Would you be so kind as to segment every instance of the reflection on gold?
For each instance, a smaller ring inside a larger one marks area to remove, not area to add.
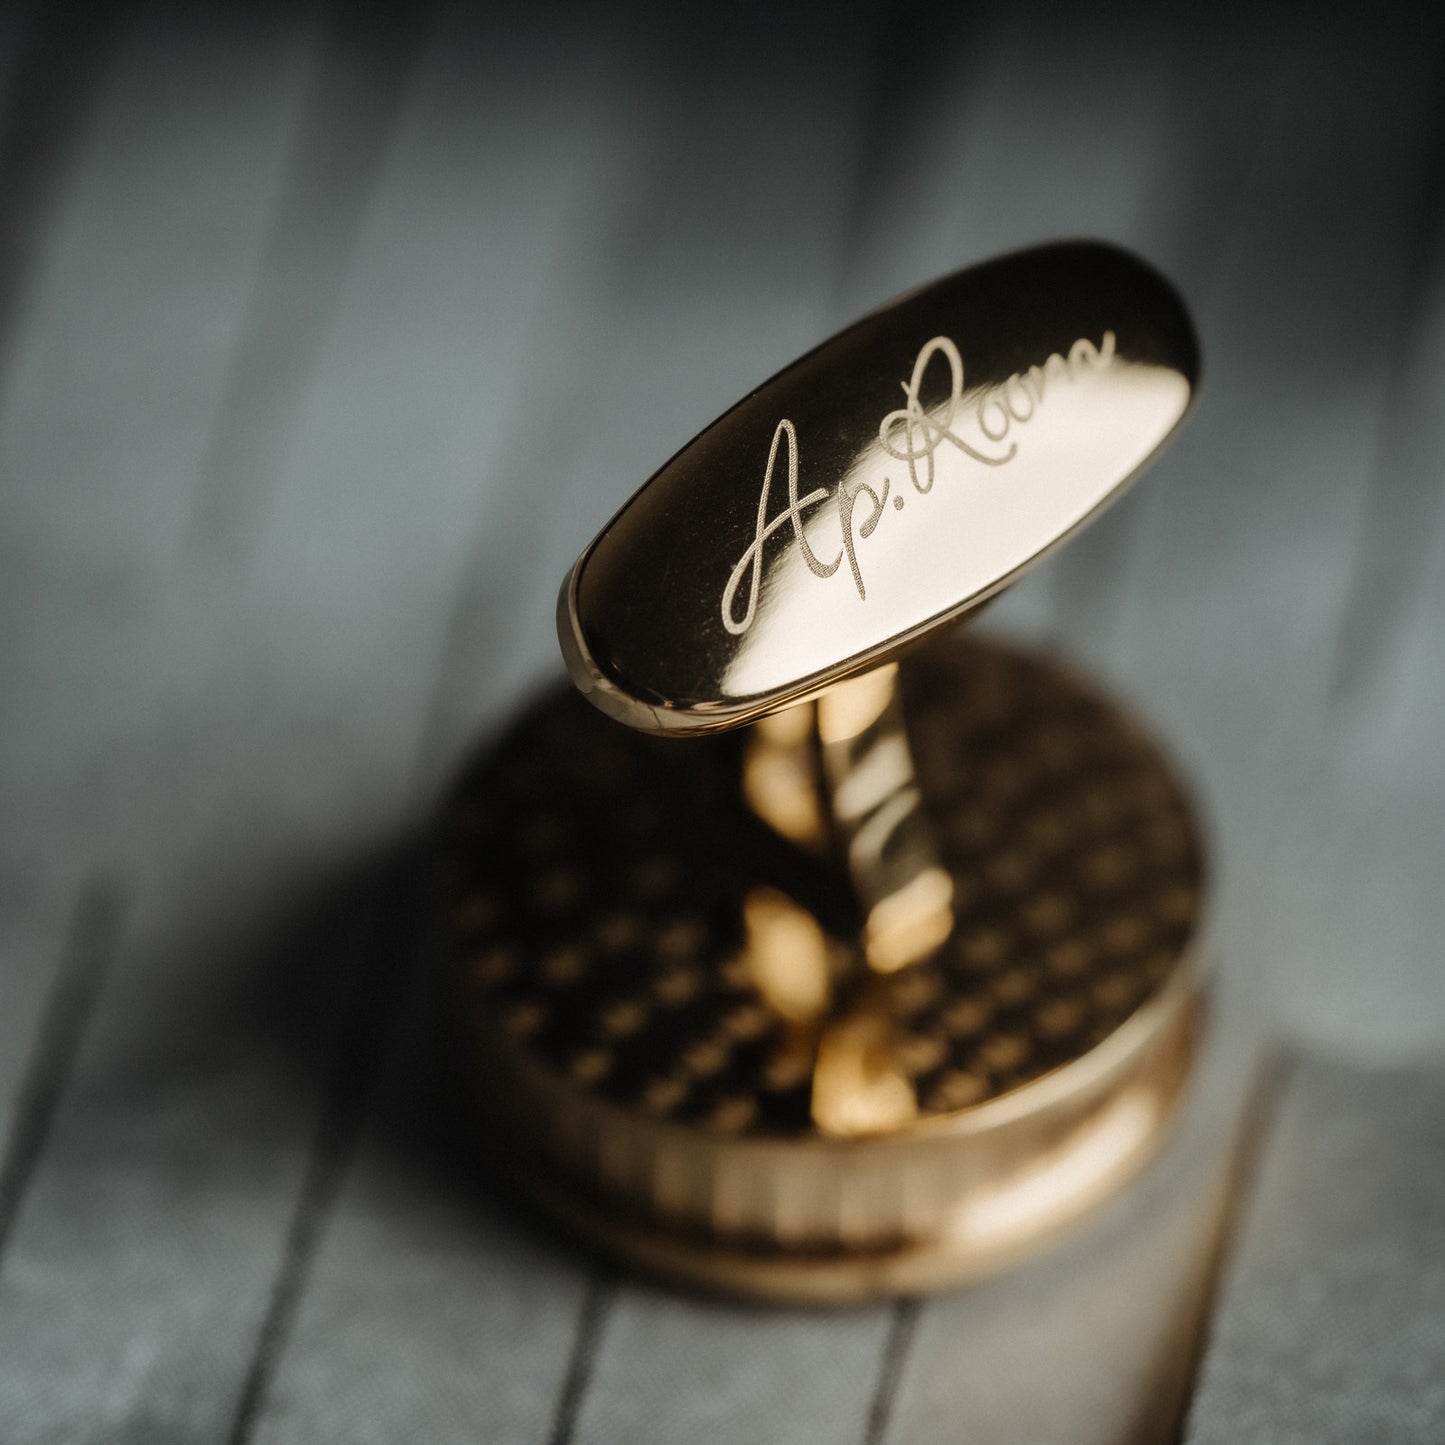
[[[1076,1214],[1082,1202],[1104,1194],[1131,1166],[1158,1125],[1161,1103],[1157,1089],[1129,1089],[1117,1096],[1092,1120],[1070,1134],[1060,1147],[1035,1157],[1026,1167],[971,1198],[954,1222],[949,1234],[959,1245],[997,1247],[1028,1238],[1055,1221]]]
[[[932,866],[919,873],[896,892],[882,899],[870,910],[865,927],[865,945],[868,963],[876,973],[890,973],[928,957],[946,941],[954,926],[952,879],[942,867]]]
[[[769,1005],[782,1017],[793,1023],[809,1023],[822,1015],[829,1002],[828,938],[813,917],[776,890],[760,888],[750,891],[744,900],[745,952],[755,986]]]
[[[810,705],[805,704],[771,714],[759,719],[755,725],[755,736],[765,739],[771,744],[779,747],[808,745],[813,732],[813,717]]]
[[[906,737],[901,733],[878,738],[867,750],[859,750],[856,761],[850,769],[838,777],[832,796],[832,806],[841,823],[852,824],[877,815],[876,810],[904,790],[913,791],[914,768]]]
[[[892,1028],[882,1017],[863,1015],[847,1019],[826,1030],[820,1043],[814,1074],[811,1110],[814,1123],[824,1134],[846,1137],[883,1133],[904,1127],[917,1117],[918,1107],[914,1086],[892,1056]]]
[[[821,696],[817,704],[819,734],[824,744],[843,743],[857,738],[876,722],[892,701],[897,672],[897,663],[889,663],[860,676],[842,681]]]
[[[812,744],[815,710],[813,704],[806,704],[760,719],[748,732],[742,767],[742,792],[752,810],[786,839],[810,848],[821,848],[827,835],[819,798],[816,759]]]

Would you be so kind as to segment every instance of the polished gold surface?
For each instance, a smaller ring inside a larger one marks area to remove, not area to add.
[[[734,1291],[823,1300],[931,1288],[1001,1266],[1077,1216],[1145,1158],[1175,1102],[1193,1045],[1196,1005],[1189,955],[1202,892],[1200,851],[1189,808],[1166,764],[1132,723],[1064,668],[974,641],[948,640],[913,655],[899,679],[906,733],[952,920],[946,936],[899,967],[881,967],[869,951],[868,907],[815,830],[826,818],[781,827],[748,804],[758,740],[735,733],[680,746],[614,726],[571,694],[545,700],[462,783],[448,816],[443,862],[452,985],[464,1001],[461,1058],[481,1105],[499,1172],[576,1231],[642,1266]],[[866,736],[898,699],[880,684],[872,701],[860,691],[818,729],[835,744]],[[804,766],[788,786],[817,786]]]
[[[1197,377],[1197,349],[1188,316],[1171,287],[1142,261],[1101,243],[1064,243],[1022,252],[948,277],[866,317],[758,388],[669,461],[609,523],[570,573],[558,605],[559,636],[575,683],[603,711],[644,732],[704,732],[737,725],[817,694],[849,675],[873,668],[1002,589],[1119,493],[1160,447],[1188,409]]]

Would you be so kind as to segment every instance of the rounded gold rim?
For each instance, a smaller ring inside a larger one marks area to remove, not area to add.
[[[641,1119],[600,1099],[579,1110],[576,1097],[527,1061],[509,1060],[505,1098],[490,1087],[496,1066],[479,1071],[488,1148],[505,1183],[562,1228],[625,1264],[651,1275],[734,1295],[819,1305],[933,1291],[987,1276],[1022,1260],[1081,1220],[1136,1173],[1154,1153],[1175,1113],[1197,1050],[1204,1015],[1203,989],[1183,966],[1175,980],[1094,1051],[1001,1098],[886,1138],[844,1141],[706,1138],[661,1120]],[[827,1192],[836,1202],[838,1237],[789,1238],[782,1220],[737,1211],[737,1179],[752,1177],[757,1198],[760,1160],[775,1179],[774,1200],[791,1188]],[[696,1194],[714,1202],[713,1218],[704,1220],[635,1185],[679,1172],[679,1145],[710,1162],[695,1174]],[[887,1201],[868,1195],[888,1176],[917,1195],[913,1226],[867,1229],[869,1213],[888,1214]],[[732,1196],[733,1217],[717,1217],[717,1203]]]

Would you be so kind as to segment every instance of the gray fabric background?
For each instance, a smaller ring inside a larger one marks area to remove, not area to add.
[[[1445,809],[1444,230],[1440,222],[1445,21],[1436,6],[1286,9],[843,4],[821,13],[766,8],[198,4],[33,5],[0,9],[0,1410],[5,1442],[875,1442],[1428,1441],[1444,1436]],[[1179,281],[1202,329],[1207,389],[1188,430],[1129,500],[990,611],[990,628],[1076,657],[1155,721],[1194,781],[1214,839],[1215,898],[1207,946],[1221,997],[1210,1067],[1161,1161],[1069,1243],[1011,1276],[923,1304],[831,1312],[760,1311],[667,1292],[595,1269],[494,1202],[435,1083],[418,959],[417,843],[447,777],[556,667],[553,590],[579,547],[646,474],[745,389],[854,315],[912,284],[1002,249],[1057,235],[1103,235],[1139,249]]]

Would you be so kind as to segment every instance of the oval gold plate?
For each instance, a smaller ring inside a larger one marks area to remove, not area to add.
[[[954,274],[877,311],[813,350],[736,405],[662,467],[608,524],[575,565],[559,600],[559,634],[573,679],[598,707],[629,725],[655,733],[698,733],[736,726],[815,694],[850,674],[872,667],[999,592],[1122,491],[1172,432],[1187,410],[1197,382],[1198,350],[1188,315],[1172,287],[1144,262],[1109,245],[1078,242],[1042,246]]]

